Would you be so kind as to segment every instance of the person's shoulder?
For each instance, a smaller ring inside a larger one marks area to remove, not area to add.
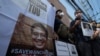
[[[55,18],[55,21],[59,21],[59,19],[57,18]]]
[[[60,19],[56,18],[55,21],[57,23],[63,23]]]
[[[89,22],[85,19],[82,19],[83,22]]]

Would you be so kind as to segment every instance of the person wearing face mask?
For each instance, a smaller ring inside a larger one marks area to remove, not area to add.
[[[92,21],[91,25],[92,23],[92,26],[94,33],[92,37],[91,43],[93,54],[93,56],[100,56],[100,38],[99,33],[100,35],[100,30],[97,30],[97,25],[96,21]]]
[[[62,32],[61,34],[62,30],[61,27],[64,26],[65,27],[64,23],[61,21],[63,16],[64,16],[64,14],[62,10],[60,9],[59,8],[56,12],[54,25],[54,30],[55,32],[58,36],[59,40],[67,42],[68,41],[66,37],[67,36],[64,36]],[[66,35],[68,33],[64,34]],[[66,30],[65,29],[65,31],[66,31]]]
[[[57,34],[59,28],[62,23],[63,25],[63,22],[61,20],[64,15],[64,14],[61,9],[59,9],[56,11],[55,20],[54,26],[54,30]]]
[[[82,21],[86,22],[86,20],[83,20],[82,17],[82,12],[80,10],[76,10],[74,14],[75,14],[76,17],[75,20],[73,20],[70,24],[70,32],[74,35],[73,38],[75,39],[75,43],[79,56],[92,56],[91,47],[90,40],[89,42],[88,37],[84,36],[83,35],[82,31],[81,24]]]

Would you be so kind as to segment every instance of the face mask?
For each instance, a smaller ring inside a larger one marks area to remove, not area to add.
[[[58,14],[61,16],[64,16],[64,13],[62,12]]]

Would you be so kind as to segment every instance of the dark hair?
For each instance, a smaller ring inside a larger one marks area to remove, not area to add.
[[[57,15],[58,12],[62,12],[61,8],[60,10],[59,8],[56,12]]]
[[[98,23],[94,20],[91,22],[95,22],[96,25]]]
[[[82,13],[81,10],[76,10],[74,14],[75,15],[78,13]]]
[[[45,26],[40,23],[34,23],[31,27],[31,33],[33,33],[33,28],[39,27],[45,31],[46,37],[47,39],[48,35],[48,32],[46,28],[44,27]]]

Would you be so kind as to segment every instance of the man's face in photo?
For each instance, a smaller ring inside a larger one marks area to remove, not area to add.
[[[35,27],[34,29],[33,27],[32,39],[33,39],[33,43],[35,46],[35,47],[40,49],[44,48],[46,44],[46,39],[47,41],[46,37],[46,33],[43,29],[39,27]]]
[[[86,24],[86,29],[90,29],[90,28],[89,24]]]

